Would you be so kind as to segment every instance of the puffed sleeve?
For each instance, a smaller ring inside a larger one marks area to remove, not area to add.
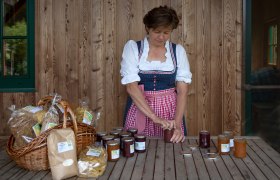
[[[192,79],[192,73],[190,71],[190,67],[187,55],[185,50],[182,45],[178,44],[176,48],[177,64],[177,68],[176,81],[182,81],[186,83],[191,83]]]
[[[124,85],[133,82],[140,81],[140,78],[138,74],[139,70],[138,66],[139,62],[138,57],[138,50],[136,42],[132,40],[130,40],[125,44],[122,55],[121,68],[120,72],[122,77],[121,82]]]

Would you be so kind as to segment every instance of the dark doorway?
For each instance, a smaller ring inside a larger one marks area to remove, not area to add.
[[[280,74],[280,13],[279,9],[280,5],[280,0],[269,0],[265,1],[261,0],[246,0],[244,5],[245,19],[244,18],[245,32],[245,69],[246,73],[245,78],[245,96],[246,100],[245,104],[246,110],[245,114],[246,118],[245,131],[246,135],[259,135],[269,143],[273,147],[280,152]]]

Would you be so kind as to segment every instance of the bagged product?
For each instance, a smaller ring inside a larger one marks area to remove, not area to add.
[[[53,180],[58,180],[68,178],[74,176],[76,176],[78,172],[77,164],[76,143],[75,139],[75,135],[72,129],[70,128],[67,128],[63,129],[55,129],[50,132],[50,134],[47,139],[48,155],[51,171]]]
[[[44,116],[41,129],[41,132],[43,132],[53,127],[58,125],[59,123],[59,114],[56,108],[55,107],[58,103],[60,100],[59,96],[55,96],[52,101],[52,104],[47,112]]]
[[[102,175],[105,171],[107,164],[107,153],[106,149],[101,146],[95,147],[97,146],[88,146],[86,149],[82,150],[82,151],[79,156],[78,165],[78,175],[79,177],[90,178],[96,178]]]
[[[75,112],[77,120],[77,122],[81,122],[89,125],[93,125],[94,121],[94,115],[93,111],[89,108],[89,102],[88,98],[83,98],[81,99],[80,99],[79,103],[79,107],[76,108]]]

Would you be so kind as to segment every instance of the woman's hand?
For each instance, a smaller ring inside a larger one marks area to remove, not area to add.
[[[174,129],[174,131],[173,135],[171,139],[171,142],[176,143],[183,142],[185,139],[185,137],[181,130],[182,129]]]
[[[159,125],[160,126],[164,129],[172,129],[175,125],[175,121],[171,121],[161,118],[157,117],[153,120],[154,122],[154,123]]]

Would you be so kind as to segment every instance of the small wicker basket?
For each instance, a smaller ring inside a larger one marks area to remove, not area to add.
[[[46,170],[50,168],[49,165],[47,147],[47,138],[50,133],[51,129],[57,129],[62,128],[63,124],[61,122],[59,125],[45,131],[35,138],[28,144],[22,147],[17,149],[13,146],[15,141],[14,135],[11,135],[8,141],[7,146],[7,150],[6,148],[8,154],[19,166],[28,170],[33,170],[37,171],[42,170]],[[76,137],[77,153],[80,154],[81,150],[85,148],[89,145],[95,142],[95,137],[96,131],[94,127],[86,124],[77,122],[74,114],[69,105],[66,101],[61,101],[60,104],[67,109],[73,121],[67,121],[66,125],[74,130]],[[48,97],[41,100],[37,104],[42,105],[50,101],[52,97]]]

